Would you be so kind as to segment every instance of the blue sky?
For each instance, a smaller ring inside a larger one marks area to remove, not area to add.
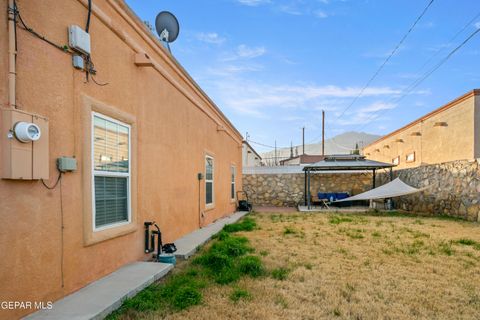
[[[348,131],[361,131],[378,134],[388,133],[474,88],[480,88],[480,34],[474,37],[439,69],[408,95],[398,101],[407,87],[444,57],[480,26],[480,2],[476,0],[436,0],[400,48],[360,98],[341,116],[373,74],[383,62],[430,1],[423,0],[163,0],[126,0],[132,9],[144,20],[154,25],[155,15],[164,9],[176,14],[181,26],[179,38],[171,46],[173,55],[217,104],[241,133],[248,132],[251,140],[273,145],[276,139],[278,147],[301,143],[301,127],[306,126],[306,142],[320,141],[321,132],[321,109],[326,111],[326,138]],[[268,148],[257,146],[257,151],[268,151]],[[453,42],[449,41],[466,26]]]

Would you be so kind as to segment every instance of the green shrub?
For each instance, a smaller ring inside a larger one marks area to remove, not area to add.
[[[190,287],[186,286],[188,287],[183,287],[177,290],[174,294],[172,298],[172,304],[176,309],[181,310],[185,309],[191,306],[200,304],[202,300],[202,295],[196,287]]]
[[[346,216],[332,216],[331,218],[330,216],[329,223],[331,224],[335,224],[337,225],[341,223],[347,222],[351,222],[354,220],[350,217]]]
[[[283,234],[286,235],[291,234],[295,234],[298,232],[292,227],[287,226],[287,227],[284,228]]]
[[[446,242],[442,241],[439,245],[439,251],[449,256],[453,255],[454,253],[454,249],[452,247],[451,242]]]
[[[133,310],[138,312],[153,311],[163,309],[184,309],[192,305],[198,304],[202,301],[202,296],[199,290],[207,285],[205,281],[197,278],[198,274],[195,270],[191,269],[186,272],[172,276],[163,284],[153,284],[140,292],[135,296],[126,300],[123,304],[122,307],[107,317],[107,319],[117,319],[118,315],[128,310]]]
[[[252,297],[250,293],[246,290],[239,289],[235,289],[231,294],[230,296],[230,300],[231,300],[235,303],[242,299],[249,300],[251,300]]]
[[[249,246],[247,238],[243,237],[229,237],[221,241],[215,242],[210,249],[210,252],[218,252],[226,255],[230,257],[237,257],[253,251],[253,249]]]
[[[253,277],[261,275],[264,271],[260,258],[256,256],[245,256],[246,254],[254,251],[247,238],[234,236],[223,230],[217,235],[216,240],[208,249],[203,249],[201,254],[192,260],[192,265],[188,266],[183,272],[169,277],[163,284],[154,284],[145,289],[132,298],[125,301],[122,307],[107,317],[111,320],[115,319],[129,310],[138,312],[142,312],[162,309],[166,312],[186,309],[191,306],[200,304],[202,300],[201,290],[214,282],[220,284],[228,284],[236,281],[243,275],[249,275]],[[231,299],[235,301],[245,297],[244,292],[234,292]],[[248,225],[252,226],[252,219],[245,219]]]
[[[277,280],[283,280],[287,279],[288,275],[290,271],[291,270],[289,270],[285,268],[281,267],[282,268],[277,268],[271,271],[272,278],[276,279]]]
[[[263,270],[262,264],[259,258],[254,256],[242,257],[246,254],[254,250],[249,246],[247,237],[240,237],[228,236],[221,240],[216,241],[205,253],[193,260],[193,264],[199,265],[207,269],[208,272],[215,282],[219,284],[228,284],[236,281],[240,278],[241,274],[248,274],[253,276],[256,273],[255,268],[259,268]]]
[[[256,277],[260,276],[264,273],[264,269],[262,263],[262,262],[259,257],[255,256],[244,256],[246,257],[241,257],[238,262],[238,269],[240,273],[248,275],[252,277]]]
[[[230,237],[230,233],[229,233],[222,229],[219,233],[213,236],[212,239],[216,239],[222,241]]]
[[[226,268],[218,272],[214,273],[213,277],[215,282],[222,285],[229,284],[236,281],[240,278],[240,274],[238,270],[234,268]]]
[[[232,233],[242,231],[253,231],[257,226],[256,221],[249,217],[247,217],[238,222],[231,224],[229,224],[224,226],[223,231],[230,233]]]
[[[233,263],[233,259],[227,255],[221,252],[217,251],[210,251],[194,259],[192,263],[200,265],[214,272],[218,272],[226,268],[231,267]]]
[[[126,300],[125,301],[121,309],[132,309],[138,311],[143,311],[158,310],[162,306],[161,302],[162,300],[161,295],[161,291],[158,285],[151,285],[139,293],[135,296]]]
[[[467,238],[460,238],[462,239],[455,240],[454,243],[468,246],[472,246],[477,244],[477,242],[475,240]]]
[[[184,287],[191,287],[199,289],[204,287],[208,284],[203,280],[197,278],[197,275],[191,274],[187,273],[183,273],[171,276],[163,285],[158,285],[160,292],[160,296],[167,299],[172,296],[180,289]]]

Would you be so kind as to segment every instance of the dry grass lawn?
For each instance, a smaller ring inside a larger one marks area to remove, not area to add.
[[[169,319],[480,319],[480,225],[467,222],[430,218],[395,216],[376,216],[361,214],[338,215],[318,213],[308,214],[278,214],[256,213],[254,217],[260,229],[239,234],[249,238],[270,274],[260,278],[243,278],[233,285],[206,287],[202,304],[168,316]],[[229,297],[236,288],[248,291],[251,296],[234,303]],[[271,271],[278,268],[288,269],[285,280],[272,278]],[[158,319],[154,312],[146,315],[148,319]]]

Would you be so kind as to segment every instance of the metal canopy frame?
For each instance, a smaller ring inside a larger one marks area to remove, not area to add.
[[[396,165],[367,159],[363,156],[340,155],[342,156],[331,156],[327,157],[323,160],[311,165],[308,165],[303,168],[304,174],[304,205],[308,206],[308,209],[311,209],[311,176],[312,172],[324,172],[337,171],[335,173],[339,173],[338,171],[372,171],[372,190],[376,187],[375,181],[376,177],[376,171],[379,169],[389,169],[390,182],[393,180],[393,175],[392,168]]]

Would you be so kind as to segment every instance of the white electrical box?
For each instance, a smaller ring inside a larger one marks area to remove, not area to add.
[[[71,25],[68,29],[69,35],[69,44],[70,48],[83,53],[86,54],[90,54],[91,51],[90,46],[90,37],[89,33],[88,33],[80,27],[75,25]]]
[[[81,70],[85,69],[84,68],[84,60],[82,56],[78,55],[73,55],[72,57],[72,61],[74,68]]]

